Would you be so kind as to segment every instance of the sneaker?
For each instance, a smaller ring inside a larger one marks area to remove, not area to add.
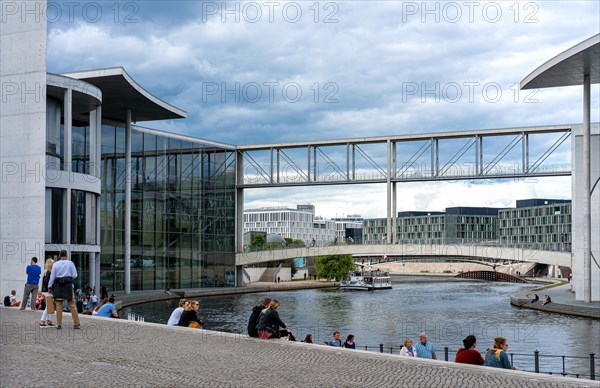
[[[44,327],[48,326],[45,322],[41,322],[39,325],[40,327]]]
[[[56,328],[57,330],[61,330],[61,325],[57,325]]]
[[[54,326],[54,324],[50,321],[49,321],[45,324],[48,326]]]
[[[74,329],[81,329],[81,325],[79,324],[75,324],[74,327]]]

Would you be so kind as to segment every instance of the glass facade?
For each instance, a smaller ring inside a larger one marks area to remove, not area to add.
[[[547,250],[560,251],[571,251],[572,239],[572,208],[571,203],[553,203],[547,205],[520,207],[500,211],[499,216],[499,239],[501,243],[519,245]]]
[[[64,125],[62,125],[62,105],[60,101],[50,98],[47,99],[46,128],[46,168],[50,170],[62,170],[64,165]]]
[[[60,244],[65,243],[64,232],[63,234],[64,222],[64,215],[63,196],[66,190],[58,188],[46,188],[45,193],[45,242],[52,244]]]
[[[90,128],[88,122],[73,120],[72,129],[71,134],[72,132],[72,172],[75,172],[85,174],[90,174]]]
[[[235,152],[198,141],[186,141],[170,137],[166,134],[132,129],[131,221],[131,290],[233,286],[235,281]],[[102,125],[101,259],[101,284],[116,290],[124,289],[124,269],[125,137],[125,128]]]

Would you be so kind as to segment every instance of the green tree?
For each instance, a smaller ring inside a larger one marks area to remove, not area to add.
[[[285,243],[285,247],[290,248],[297,248],[304,247],[305,245],[303,241],[298,239],[284,238]]]
[[[265,247],[266,243],[266,239],[264,235],[260,234],[257,234],[253,236],[251,242],[249,246],[251,251],[263,250]]]
[[[339,281],[347,277],[349,272],[355,269],[356,267],[351,255],[329,255],[325,256],[321,256],[317,257],[315,266],[316,268],[317,276],[321,278],[332,279]]]

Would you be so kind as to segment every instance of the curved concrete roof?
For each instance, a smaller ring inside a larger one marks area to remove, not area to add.
[[[540,66],[521,81],[520,86],[521,89],[528,89],[567,86],[582,85],[584,74],[589,74],[591,79],[591,84],[600,83],[600,33],[580,43],[558,55]]]
[[[64,96],[64,90],[69,88],[72,89],[72,107],[74,115],[87,113],[95,109],[102,101],[102,93],[100,89],[93,85],[83,81],[60,75],[48,73],[47,76],[47,95],[63,102]]]
[[[116,68],[110,68],[68,73],[63,74],[64,76],[85,81],[98,87],[102,92],[103,97],[102,114],[103,118],[121,122],[125,122],[127,109],[131,109],[133,122],[184,118],[188,116],[186,112],[167,103],[147,91],[141,86],[127,73],[123,67]]]

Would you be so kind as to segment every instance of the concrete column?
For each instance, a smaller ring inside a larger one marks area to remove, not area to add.
[[[95,132],[96,140],[96,158],[94,162],[96,165],[95,175],[100,179],[102,175],[101,163],[102,123],[102,106],[98,106],[96,110],[96,134]],[[101,253],[99,252],[94,253],[94,278],[93,280],[94,284],[93,288],[97,295],[100,295],[100,290],[101,286],[100,281]],[[97,196],[96,217],[96,244],[101,247],[101,195]]]
[[[71,173],[72,155],[72,89],[67,88],[64,93],[63,109],[64,127],[64,170],[69,174]]]
[[[71,174],[72,164],[72,89],[69,88],[64,91],[63,108],[64,134],[64,173]],[[71,216],[71,189],[66,189],[63,201],[65,221],[65,228],[64,232],[65,239],[64,241],[68,248],[67,248],[70,258],[71,236],[71,225],[72,221]]]
[[[590,75],[584,75],[583,92],[583,164],[582,168],[583,180],[583,185],[582,189],[583,193],[582,211],[583,215],[583,257],[584,265],[583,276],[584,302],[589,303],[592,301],[591,294],[592,289],[591,284],[591,190],[591,162],[590,153],[591,133],[590,120],[591,122],[590,107],[591,84]]]
[[[101,155],[102,133],[102,106],[98,106],[96,109],[96,144],[96,158],[94,162],[96,163],[96,176],[100,178],[101,176]],[[100,209],[98,206],[98,214],[100,214]]]
[[[243,252],[243,231],[244,209],[244,195],[243,188],[236,187],[235,208],[235,242],[236,252]],[[244,174],[243,165],[244,167],[243,153],[239,152],[236,152],[236,181],[237,185],[243,184]],[[243,266],[236,266],[235,287],[239,287],[243,286]]]
[[[101,287],[100,281],[101,277],[100,275],[101,265],[101,257],[100,253],[95,253],[96,256],[95,261],[95,277],[96,277],[95,281],[95,285],[94,289],[97,295],[99,296]]]
[[[96,257],[96,253],[94,252],[90,252],[89,254],[88,252],[89,266],[89,279],[91,289],[95,289],[96,279],[96,267],[95,263]]]
[[[124,244],[125,244],[124,251],[125,283],[125,294],[131,294],[131,272],[130,268],[131,252],[131,130],[132,112],[128,108],[126,116],[125,141],[126,154],[125,167],[125,216],[124,225],[125,229]]]
[[[393,182],[392,185],[392,238],[391,243],[397,243],[397,182]],[[397,155],[396,157],[397,151],[396,145],[395,141],[392,145],[392,167],[393,175],[396,176],[397,166]]]
[[[393,182],[392,185],[392,230],[393,230],[391,243],[397,243],[397,188],[397,182]]]
[[[387,170],[386,185],[386,189],[387,197],[386,195],[387,211],[387,226],[386,230],[387,232],[386,243],[390,244],[392,240],[392,195],[391,180],[392,170],[391,172],[392,164],[392,152],[391,141],[389,138],[387,141]]]

